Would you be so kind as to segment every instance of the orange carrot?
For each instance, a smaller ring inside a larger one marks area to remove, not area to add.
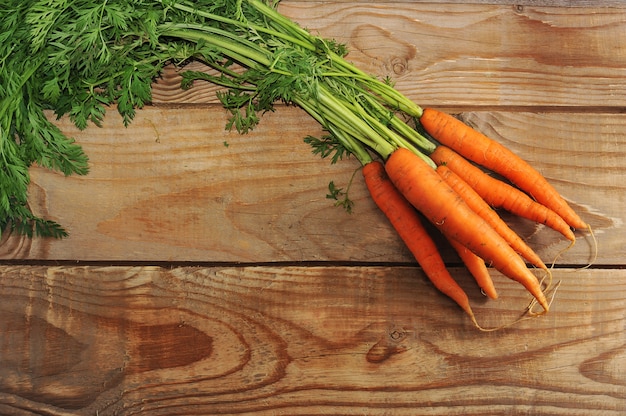
[[[480,195],[461,178],[456,174],[446,165],[439,165],[436,170],[442,178],[452,187],[475,212],[489,223],[509,244],[518,253],[529,262],[537,267],[547,270],[548,268],[541,259],[500,217],[485,201]]]
[[[581,219],[547,180],[535,169],[504,146],[482,134],[451,115],[429,108],[423,111],[420,122],[427,132],[433,136],[436,140],[454,150],[464,157],[499,174],[527,193],[538,202],[546,206],[563,218],[569,226],[579,229],[589,228],[587,224]]]
[[[456,251],[468,270],[484,293],[491,299],[497,299],[498,296],[494,285],[485,263],[482,259],[475,254],[456,240],[452,239],[448,239],[449,243]]]
[[[533,200],[528,195],[506,183],[488,175],[479,168],[473,165],[460,155],[445,146],[441,145],[434,152],[430,154],[430,158],[438,165],[444,165],[459,176],[485,200],[491,207],[502,208],[514,214],[546,225],[562,234],[571,241],[575,240],[574,234],[566,222],[553,211]]]
[[[469,315],[473,322],[477,324],[467,296],[461,287],[456,283],[447,270],[436,245],[424,227],[416,210],[398,191],[389,179],[381,162],[373,161],[364,165],[362,172],[368,189],[373,200],[390,221],[396,231],[418,262],[429,279],[437,289],[452,299]]]
[[[427,164],[414,153],[401,147],[392,153],[385,165],[386,172],[400,193],[447,237],[455,239],[508,277],[520,283],[531,293],[547,313],[549,306],[538,280],[526,266],[523,260],[487,222],[475,213],[449,185]]]

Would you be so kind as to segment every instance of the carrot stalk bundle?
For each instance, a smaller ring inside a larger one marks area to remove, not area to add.
[[[429,166],[410,151],[400,148],[390,155],[385,165],[386,172],[401,194],[447,237],[458,241],[506,276],[520,283],[531,293],[547,313],[549,306],[538,280],[526,266],[523,260],[489,224],[471,209],[453,189]]]
[[[445,146],[441,145],[429,156],[438,165],[444,165],[459,176],[468,184],[491,206],[497,208],[502,208],[514,214],[548,226],[559,232],[571,241],[575,240],[574,234],[566,222],[558,215],[547,207],[536,202],[527,195],[514,187],[487,174],[479,168],[475,166],[458,154]]]
[[[530,195],[537,201],[552,210],[565,220],[569,226],[578,229],[584,229],[589,227],[573,210],[548,181],[537,171],[525,161],[516,155],[504,146],[472,128],[466,124],[450,115],[428,107],[423,112],[420,122],[427,132],[441,143],[447,146],[466,158],[499,174]]]
[[[389,178],[382,163],[378,161],[373,161],[363,165],[362,174],[372,199],[389,220],[396,231],[420,265],[429,279],[437,289],[452,299],[469,315],[473,322],[477,324],[466,293],[450,275],[436,245],[424,227],[418,214],[413,207],[396,188]]]

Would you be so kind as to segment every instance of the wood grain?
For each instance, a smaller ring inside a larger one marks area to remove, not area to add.
[[[280,10],[314,33],[346,43],[350,51],[348,58],[364,71],[381,77],[390,76],[398,89],[416,102],[425,105],[572,107],[624,107],[626,103],[626,89],[623,80],[626,75],[626,52],[622,44],[626,31],[626,9],[606,7],[547,7],[477,4],[402,2],[326,2],[294,1],[281,3]],[[155,103],[215,102],[215,87],[206,83],[200,83],[183,95],[177,87],[181,80],[173,69],[165,73],[154,93]]]
[[[622,364],[626,356],[625,305],[621,294],[626,290],[626,272],[557,270],[563,281],[550,314],[495,333],[479,333],[454,305],[435,292],[418,269],[407,267],[245,267],[164,269],[155,267],[65,267],[2,267],[0,328],[5,335],[0,344],[0,411],[4,414],[94,415],[227,414],[406,414],[471,415],[484,414],[619,415],[626,407],[626,381]],[[475,291],[470,291],[480,320],[494,325],[514,319],[529,299],[518,284],[495,277],[502,299],[485,303]],[[462,281],[468,277],[457,270]]]
[[[475,4],[502,5],[523,6],[560,7],[574,8],[577,7],[617,7],[625,5],[622,0],[602,0],[601,2],[594,0],[455,0],[453,4]],[[448,4],[453,3],[447,0],[359,0],[359,3],[393,4],[404,3],[436,3]],[[304,2],[310,2],[310,0],[288,0],[289,3]],[[336,0],[337,3],[356,2],[353,0]]]

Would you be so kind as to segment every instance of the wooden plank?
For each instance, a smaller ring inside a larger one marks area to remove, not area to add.
[[[625,270],[557,270],[563,281],[550,314],[493,333],[477,332],[454,304],[436,293],[417,269],[409,267],[244,267],[163,269],[156,267],[54,267],[0,266],[0,336],[0,414],[55,415],[275,414],[464,415],[504,414],[563,415],[620,415],[626,410],[626,337]],[[517,283],[495,277],[502,299],[485,303],[474,288],[470,293],[480,320],[491,325],[512,321],[529,299]],[[468,276],[458,271],[462,285],[468,284]]]
[[[354,213],[349,215],[326,198],[329,180],[344,188],[359,165],[352,159],[333,164],[318,158],[302,140],[305,135],[322,133],[315,122],[298,109],[283,107],[265,117],[256,131],[244,136],[224,131],[225,112],[219,107],[168,109],[151,107],[139,112],[136,121],[126,130],[115,113],[108,114],[103,129],[93,128],[79,133],[64,119],[59,125],[82,144],[91,159],[91,173],[84,177],[69,177],[34,168],[31,201],[38,212],[65,224],[72,236],[64,241],[12,239],[0,245],[2,258],[64,260],[139,261],[351,261],[400,262],[414,261],[385,219],[370,200],[358,171],[348,196],[355,201]],[[601,246],[596,264],[623,264],[626,181],[626,171],[622,162],[626,154],[626,117],[615,114],[597,114],[592,117],[565,113],[467,112],[463,118],[507,145],[538,168],[593,226]],[[550,260],[568,244],[554,231],[503,215],[545,260]],[[587,264],[591,255],[589,240],[582,240],[560,258],[562,264]]]
[[[550,7],[430,2],[333,2],[285,1],[280,4],[280,11],[314,32],[347,44],[350,51],[348,58],[364,71],[382,77],[390,76],[396,83],[396,87],[416,102],[425,105],[572,107],[624,107],[626,103],[626,49],[622,46],[626,33],[626,7],[600,7],[604,4],[597,1],[598,7]],[[159,83],[154,96],[156,103],[215,102],[215,87],[201,82],[184,94],[177,88],[180,78],[170,69]],[[556,1],[549,4],[559,5],[564,3]]]
[[[388,3],[392,4],[399,3],[423,3],[464,4],[478,4],[499,5],[523,6],[560,7],[566,7],[570,8],[577,7],[617,7],[624,6],[624,0],[455,0],[452,2],[448,0],[359,0],[359,3],[372,3],[383,4]],[[310,2],[310,0],[287,0],[284,2]],[[354,2],[354,0],[334,0],[338,3]]]

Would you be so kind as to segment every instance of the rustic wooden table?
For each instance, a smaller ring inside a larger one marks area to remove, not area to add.
[[[72,237],[56,241],[2,237],[0,274],[0,415],[346,414],[392,415],[626,415],[626,213],[626,7],[620,2],[550,0],[504,1],[342,1],[320,2],[285,0],[279,9],[313,31],[349,44],[349,59],[368,72],[394,78],[397,88],[420,104],[452,112],[513,149],[542,172],[595,229],[599,251],[592,268],[582,269],[591,259],[592,242],[581,233],[575,246],[558,258],[553,275],[562,282],[550,314],[495,333],[477,332],[456,305],[433,289],[368,195],[360,179],[355,181],[349,193],[356,204],[350,216],[326,199],[328,181],[345,186],[358,165],[353,159],[333,165],[312,155],[302,137],[321,134],[320,128],[298,108],[282,107],[265,116],[257,130],[245,136],[223,130],[227,114],[216,102],[213,87],[199,84],[185,93],[178,89],[179,75],[171,69],[155,84],[154,105],[141,111],[127,130],[113,111],[103,127],[77,132],[66,119],[58,121],[63,130],[73,135],[91,157],[91,174],[71,178],[33,167],[31,197],[34,210],[66,225]],[[501,298],[486,302],[451,252],[444,253],[452,271],[469,293],[480,321],[492,326],[514,319],[530,298],[519,285],[493,273]],[[551,259],[567,244],[549,229],[506,217],[544,259]]]

